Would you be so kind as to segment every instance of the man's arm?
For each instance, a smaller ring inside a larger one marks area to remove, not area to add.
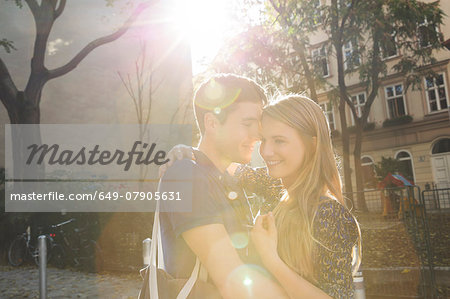
[[[232,244],[227,232],[222,224],[209,224],[193,228],[181,234],[190,248],[198,257],[207,270],[222,296],[226,299],[231,298],[288,298],[283,289],[275,282],[242,262]]]

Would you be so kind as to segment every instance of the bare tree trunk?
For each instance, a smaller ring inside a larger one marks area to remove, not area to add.
[[[350,165],[350,146],[349,133],[347,128],[345,110],[345,103],[341,100],[339,104],[339,109],[341,129],[342,131],[341,135],[342,145],[342,153],[343,157],[342,158],[344,173],[343,172],[344,178],[344,187],[343,191],[345,192],[347,197],[353,202],[353,193],[352,182],[351,177],[352,173]]]
[[[366,212],[368,210],[365,199],[364,188],[363,174],[362,172],[361,157],[362,141],[363,127],[360,123],[356,127],[356,132],[354,150],[353,154],[354,156],[355,173],[356,179],[356,187],[358,192],[357,195],[357,206],[359,210]]]
[[[43,176],[45,169],[44,165],[36,165],[36,167],[32,167],[25,170],[22,165],[26,159],[24,151],[27,145],[34,144],[41,144],[41,135],[39,127],[28,127],[26,131],[21,127],[12,127],[12,150],[14,170],[14,179],[21,179],[25,178],[25,171],[27,171],[27,177],[32,177],[35,179],[43,178]],[[39,100],[36,98],[28,98],[24,92],[18,92],[15,102],[17,107],[12,115],[14,115],[14,119],[11,119],[11,124],[40,124],[40,110],[39,105],[34,104]],[[38,91],[39,97],[42,92]]]
[[[370,109],[378,92],[378,89],[380,85],[380,81],[379,77],[382,70],[380,58],[380,40],[384,31],[384,28],[375,22],[371,31],[373,41],[370,73],[368,80],[370,83],[371,90],[364,107],[362,114],[358,117],[355,112],[354,107],[348,103],[352,110],[353,115],[355,119],[356,131],[355,141],[353,155],[354,153],[354,158],[356,182],[356,187],[359,192],[357,196],[358,209],[365,211],[369,211],[365,200],[363,175],[362,170],[361,160],[363,136],[364,129],[367,124]],[[382,4],[380,1],[374,9],[374,19],[379,20],[383,18],[383,13]]]
[[[304,41],[293,34],[292,33],[291,40],[295,51],[299,56],[300,60],[305,76],[307,83],[308,88],[310,92],[310,97],[314,102],[318,103],[317,93],[315,83],[314,77],[309,64],[307,60],[307,50]],[[287,16],[287,14],[291,14],[291,11],[287,10],[286,3],[282,4],[280,3],[278,4],[271,0],[272,7],[278,12],[280,18],[280,22],[287,28],[291,28],[294,26]]]
[[[353,194],[352,177],[350,163],[350,140],[347,126],[345,108],[348,101],[348,95],[346,87],[343,51],[344,37],[344,33],[346,21],[345,21],[349,16],[349,14],[342,16],[342,20],[339,19],[338,11],[339,11],[337,0],[332,0],[331,3],[332,8],[331,11],[331,40],[336,52],[338,75],[339,101],[339,107],[340,121],[342,133],[341,135],[342,141],[343,164],[344,172],[344,191],[347,197],[351,200],[354,206]]]
[[[296,51],[299,56],[301,64],[305,74],[305,76],[307,83],[308,88],[310,92],[310,97],[314,102],[318,103],[317,93],[316,90],[315,81],[309,65],[306,58],[306,49],[304,44],[297,39],[298,38],[293,37],[295,43],[294,46]]]
[[[353,192],[352,181],[351,176],[352,176],[350,164],[350,144],[349,133],[347,128],[345,108],[347,95],[345,81],[344,65],[342,49],[342,42],[339,37],[334,41],[334,45],[336,52],[338,68],[338,76],[339,98],[339,111],[341,128],[342,134],[341,133],[342,145],[343,162],[344,174],[344,192],[347,193],[346,195],[352,202],[354,204],[353,196]]]

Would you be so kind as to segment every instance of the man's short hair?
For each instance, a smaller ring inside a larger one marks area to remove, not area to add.
[[[267,102],[267,98],[264,89],[254,81],[248,78],[232,74],[217,74],[204,81],[195,92],[193,101],[194,111],[198,127],[202,136],[205,130],[204,121],[204,116],[207,112],[211,112],[215,114],[222,124],[226,119],[228,114],[236,107],[235,103],[250,102],[261,103],[262,106],[265,106]]]

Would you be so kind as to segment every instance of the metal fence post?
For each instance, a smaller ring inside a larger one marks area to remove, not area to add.
[[[146,266],[150,264],[150,255],[151,243],[151,239],[149,238],[147,238],[143,240],[143,260],[144,266]]]
[[[354,291],[354,299],[366,299],[364,284],[364,280],[362,274],[362,272],[356,272],[356,274],[353,278],[354,286],[355,290]]]
[[[47,282],[46,276],[47,256],[46,236],[42,235],[38,237],[39,262],[39,287],[40,299],[46,299],[47,297],[46,291]]]

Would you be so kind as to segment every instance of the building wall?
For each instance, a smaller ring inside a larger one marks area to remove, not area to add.
[[[192,70],[189,46],[184,38],[175,32],[170,21],[162,22],[149,22],[149,20],[161,19],[165,9],[171,5],[166,3],[144,11],[130,30],[117,40],[94,50],[71,72],[62,77],[49,81],[43,89],[40,106],[42,124],[134,124],[138,123],[134,104],[119,76],[119,71],[126,79],[129,74],[135,93],[137,86],[135,63],[139,59],[141,43],[146,42],[147,55],[146,60],[148,73],[148,63],[153,60],[153,81],[154,90],[150,123],[164,124],[185,122],[186,116],[183,110],[190,106],[192,91]],[[63,14],[54,25],[49,40],[49,44],[61,40],[53,53],[47,51],[46,66],[50,69],[61,66],[68,61],[90,41],[117,30],[132,13],[121,6],[126,1],[117,1],[112,9],[101,1],[96,2],[84,0],[68,2]],[[31,13],[26,5],[20,10],[12,1],[1,1],[0,6],[0,23],[7,26],[0,26],[6,38],[13,40],[17,49],[8,54],[1,48],[0,55],[8,68],[19,90],[23,90],[29,75],[29,67],[35,33],[33,19]],[[0,167],[4,167],[4,126],[10,122],[4,105],[0,104]],[[144,84],[145,106],[146,108],[148,84]]]
[[[401,149],[410,153],[414,171],[415,183],[423,188],[425,184],[435,181],[432,166],[432,156],[431,152],[434,142],[441,138],[450,138],[450,112],[449,108],[430,113],[425,86],[424,78],[421,83],[421,89],[409,88],[404,95],[406,110],[406,114],[413,117],[412,123],[387,128],[383,128],[383,122],[389,118],[385,87],[392,84],[404,84],[403,75],[395,73],[392,67],[398,60],[402,52],[397,56],[387,60],[388,72],[379,89],[378,94],[371,108],[369,116],[369,122],[375,122],[375,130],[364,133],[364,139],[362,147],[362,156],[368,155],[377,163],[381,161],[381,157],[394,157]],[[433,52],[436,63],[430,67],[435,73],[443,73],[445,84],[448,104],[450,104],[450,68],[450,50],[443,49]],[[444,13],[443,25],[438,28],[443,35],[443,40],[450,39],[450,1],[439,1],[440,6]],[[346,77],[349,94],[353,95],[364,91],[364,87],[359,85],[358,74]],[[328,54],[330,74],[326,81],[337,87],[337,72],[334,52],[333,55]],[[310,39],[313,48],[322,46],[328,39],[327,35],[319,29]],[[339,131],[341,130],[338,109],[333,107],[335,128]],[[321,90],[319,96],[319,103],[328,103],[327,90]],[[350,109],[348,109],[346,115],[347,125],[352,127],[352,119]],[[339,136],[334,141],[338,153],[341,147]],[[351,157],[351,166],[354,170],[353,157]],[[356,184],[353,176],[354,188]],[[422,2],[435,2],[425,0]]]

